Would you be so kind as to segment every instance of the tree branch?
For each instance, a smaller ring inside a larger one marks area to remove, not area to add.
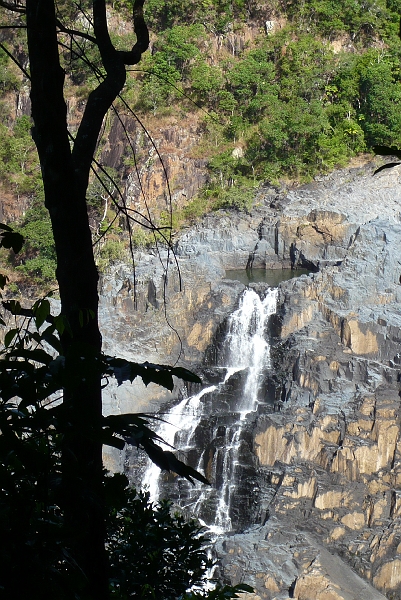
[[[130,52],[119,52],[125,65],[132,65],[137,64],[140,62],[142,54],[148,49],[149,43],[149,33],[144,19],[143,10],[144,0],[135,0],[133,8],[133,16],[134,30],[138,39]]]
[[[111,41],[108,29],[106,9],[106,5],[105,0],[93,0],[93,21],[94,31],[98,47],[101,55],[102,61],[108,75],[111,75],[110,71],[114,68],[117,55],[117,51],[114,47]]]
[[[5,46],[1,43],[0,42],[0,47],[16,65],[27,78],[29,80],[30,80],[30,76],[28,72],[26,71],[22,65],[16,58],[13,54],[9,52]]]
[[[73,37],[73,36],[80,37],[89,41],[95,44],[97,44],[97,42],[96,38],[90,35],[80,31],[68,28],[58,19],[56,19],[56,24],[60,32],[65,33],[70,36]]]
[[[13,12],[17,12],[23,14],[25,14],[26,10],[26,7],[19,4],[15,2],[14,4],[0,0],[0,6],[4,8]]]
[[[80,188],[86,190],[92,158],[96,149],[96,145],[104,117],[125,84],[126,78],[125,64],[136,64],[140,59],[143,52],[147,49],[149,42],[148,30],[143,17],[143,8],[144,0],[135,0],[133,11],[134,26],[137,37],[137,41],[131,52],[118,52],[111,41],[108,28],[105,0],[93,0],[93,23],[96,40],[106,72],[106,77],[90,95],[77,134],[72,155]]]

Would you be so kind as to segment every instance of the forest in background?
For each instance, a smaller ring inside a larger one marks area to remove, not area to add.
[[[200,2],[177,0],[151,0],[145,5],[152,46],[138,67],[132,69],[123,96],[116,108],[123,115],[130,109],[144,122],[177,118],[183,123],[196,120],[200,140],[192,153],[207,163],[208,182],[196,197],[190,198],[186,206],[176,211],[175,222],[177,226],[210,210],[221,208],[250,209],[256,186],[265,181],[274,183],[283,180],[301,182],[346,164],[353,156],[371,151],[375,145],[401,147],[401,106],[399,22],[401,11],[401,0],[298,0],[265,2],[210,0]],[[42,202],[43,194],[39,165],[30,130],[29,108],[15,108],[27,85],[23,75],[4,50],[13,54],[24,68],[29,69],[23,29],[1,29],[0,72],[0,182],[3,195],[16,199],[21,208],[18,226],[26,241],[25,251],[17,261],[10,256],[11,291],[16,292],[24,279],[43,284],[54,280],[55,257],[50,224]],[[80,40],[74,46],[64,45],[64,63],[71,132],[83,109],[82,100],[97,83],[102,67],[97,51],[90,40]],[[124,256],[125,238],[114,212],[97,180],[93,180],[88,193],[93,231],[98,236],[109,231],[99,246],[98,263],[101,270]],[[123,47],[134,35],[129,24],[130,0],[116,0],[110,7],[115,43]],[[64,22],[86,27],[90,37],[90,20],[85,18],[87,8],[84,1],[78,6],[63,2]],[[123,170],[109,173],[119,184],[142,158],[140,144],[133,159],[132,148],[127,147]],[[151,243],[153,238],[138,229],[132,238],[137,247]],[[2,12],[2,25],[16,24],[17,16]],[[106,121],[104,135],[105,139],[111,125]]]

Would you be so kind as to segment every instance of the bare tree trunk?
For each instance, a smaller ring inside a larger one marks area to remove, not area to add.
[[[101,338],[98,322],[98,275],[94,259],[86,203],[86,194],[92,158],[105,114],[125,84],[126,74],[125,65],[138,63],[149,42],[148,33],[142,11],[144,0],[135,0],[133,11],[134,28],[137,34],[137,42],[129,52],[119,52],[114,48],[108,33],[105,0],[93,0],[93,22],[95,38],[107,76],[89,96],[82,120],[71,151],[67,122],[67,111],[63,93],[64,73],[60,65],[54,0],[26,0],[28,47],[30,63],[32,116],[34,124],[32,133],[40,159],[45,195],[45,204],[50,214],[57,256],[57,276],[61,301],[61,311],[69,323],[70,331],[63,334],[61,341],[65,358],[65,381],[63,395],[64,420],[62,468],[62,491],[60,503],[64,511],[67,545],[72,561],[84,576],[82,597],[93,600],[105,600],[109,597],[108,586],[108,567],[105,546],[105,511],[103,495],[103,474],[101,432],[102,403],[101,398],[101,375],[96,363],[101,349]]]
[[[57,254],[57,272],[62,310],[70,325],[73,336],[63,335],[62,344],[66,359],[66,373],[73,372],[77,354],[87,355],[89,347],[93,354],[101,351],[101,338],[98,326],[98,296],[97,289],[98,275],[94,260],[85,199],[85,190],[78,184],[68,138],[65,101],[63,95],[64,74],[59,63],[54,6],[53,0],[27,0],[28,43],[30,60],[32,115],[34,123],[33,134],[40,158],[45,194],[45,202],[50,214]],[[99,428],[102,413],[100,375],[88,377],[88,382],[78,382],[71,376],[71,385],[66,381],[64,392],[64,403],[66,410],[66,425],[63,454],[63,489],[62,498],[66,528],[66,539],[73,559],[86,578],[86,597],[100,600],[108,598],[107,563],[104,544],[105,532],[104,509],[102,495],[102,445],[96,432]]]

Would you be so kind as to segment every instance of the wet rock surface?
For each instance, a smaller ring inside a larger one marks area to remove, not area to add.
[[[305,266],[318,272],[280,284],[278,313],[274,321],[273,367],[263,386],[265,397],[255,423],[247,435],[254,453],[257,496],[240,531],[221,540],[218,551],[222,559],[221,577],[234,582],[245,581],[255,587],[254,599],[308,599],[401,598],[401,465],[399,376],[401,329],[401,190],[400,167],[372,176],[373,167],[341,171],[301,188],[285,192],[271,188],[261,189],[253,214],[222,213],[210,216],[183,235],[176,247],[185,288],[180,293],[177,275],[171,270],[167,283],[167,316],[183,340],[182,363],[195,368],[216,351],[224,321],[234,308],[244,286],[223,279],[225,268]],[[138,311],[133,311],[133,274],[123,265],[102,283],[103,328],[108,351],[139,359],[174,363],[180,346],[175,333],[165,324],[163,301],[163,271],[157,257],[144,257],[138,263],[136,279]],[[109,410],[155,408],[167,399],[165,394],[128,390],[110,395]],[[254,499],[255,479],[251,477],[245,483]]]

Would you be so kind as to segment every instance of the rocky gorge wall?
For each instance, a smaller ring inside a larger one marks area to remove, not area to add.
[[[275,324],[274,367],[268,387],[269,401],[255,423],[252,443],[257,462],[259,497],[249,529],[220,540],[221,576],[233,582],[246,581],[257,589],[252,598],[322,600],[368,598],[401,598],[401,492],[399,375],[401,328],[401,185],[399,167],[373,176],[373,167],[343,170],[309,185],[285,192],[271,188],[261,189],[252,214],[220,213],[206,217],[204,221],[182,235],[175,250],[183,281],[182,292],[173,263],[167,278],[157,256],[139,257],[136,273],[138,311],[133,311],[133,273],[124,265],[103,280],[102,299],[103,330],[107,351],[132,357],[173,363],[178,356],[180,344],[164,318],[164,312],[182,339],[181,362],[196,369],[206,350],[212,346],[219,327],[235,305],[243,285],[224,279],[224,269],[244,269],[247,264],[260,267],[305,266],[316,272],[281,284]],[[168,397],[138,388],[134,390],[111,390],[107,410],[155,408]],[[163,305],[163,289],[168,303]]]
[[[318,265],[322,271],[281,285],[279,336],[276,371],[284,373],[276,389],[280,411],[259,417],[255,432],[254,443],[261,476],[271,487],[262,502],[259,524],[250,531],[222,542],[226,561],[225,573],[236,580],[249,572],[253,557],[257,555],[257,568],[252,568],[258,598],[341,599],[384,597],[376,589],[392,599],[401,598],[400,461],[400,398],[399,393],[400,321],[400,254],[399,171],[372,178],[357,171],[338,175],[289,194],[282,212],[278,251],[290,247],[291,260]]]

